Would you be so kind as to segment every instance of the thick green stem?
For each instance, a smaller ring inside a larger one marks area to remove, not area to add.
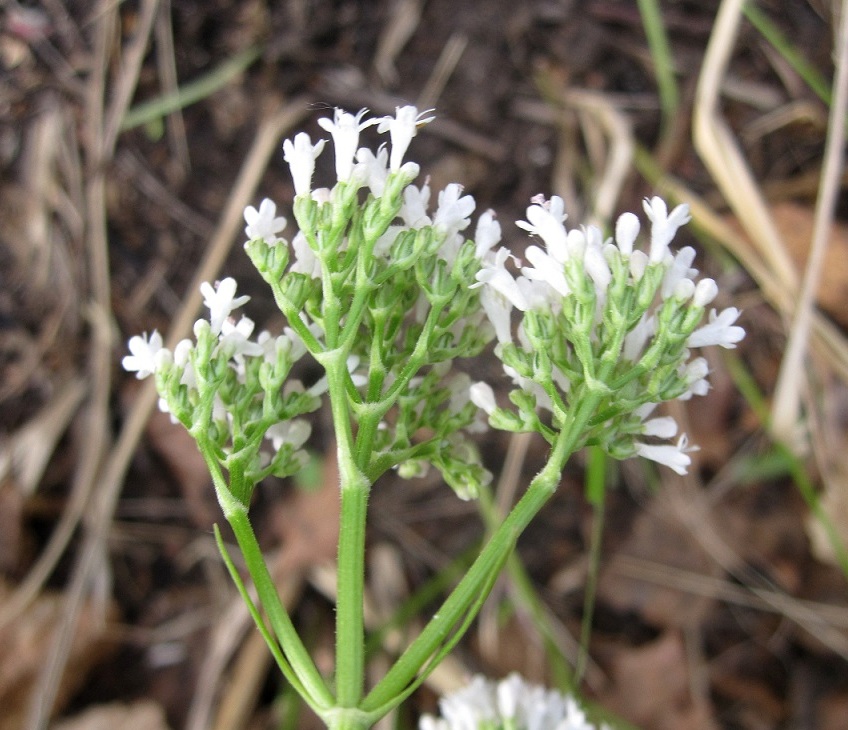
[[[347,708],[356,707],[361,699],[364,679],[364,632],[363,599],[365,540],[367,503],[370,486],[357,470],[352,475],[342,468],[341,485],[341,510],[338,549],[337,603],[336,614],[336,688],[337,706]]]
[[[364,680],[364,628],[363,605],[366,521],[367,502],[371,484],[357,465],[355,458],[355,448],[345,381],[348,376],[345,351],[337,349],[319,358],[326,371],[335,432],[337,436],[337,450],[340,479],[341,507],[338,552],[336,631],[336,706],[342,708],[355,708],[361,699]]]
[[[585,391],[574,412],[555,441],[546,466],[533,480],[525,493],[510,513],[495,531],[471,568],[416,639],[360,705],[364,711],[387,711],[405,696],[418,674],[434,654],[463,621],[468,619],[468,612],[480,598],[480,591],[490,584],[493,572],[499,569],[512,551],[519,536],[556,490],[564,465],[569,457],[580,444],[585,427],[598,405],[601,396]]]

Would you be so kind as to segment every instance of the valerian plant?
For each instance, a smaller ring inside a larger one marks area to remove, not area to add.
[[[404,159],[412,138],[433,117],[408,105],[385,119],[340,111],[318,123],[333,139],[336,179],[332,188],[313,188],[314,163],[326,144],[301,133],[282,145],[294,181],[296,234],[286,239],[287,222],[270,199],[245,210],[245,249],[288,323],[281,333],[254,333],[254,322],[234,313],[248,302],[231,277],[200,287],[210,316],[195,323],[194,337],[167,351],[159,334],[131,338],[123,366],[142,378],[154,374],[162,408],[192,434],[210,470],[222,511],[231,525],[260,600],[254,606],[216,530],[222,554],[285,678],[330,728],[367,728],[409,696],[457,643],[480,608],[521,533],[555,491],[568,458],[586,445],[596,445],[618,460],[642,455],[684,474],[692,449],[672,418],[653,415],[658,403],[707,393],[707,361],[691,351],[714,345],[733,347],[744,336],[734,308],[704,313],[718,293],[713,279],[696,279],[693,248],[669,249],[676,230],[690,219],[685,204],[670,211],[659,197],[644,201],[652,232],[646,251],[637,246],[641,222],[632,212],[621,215],[609,240],[595,227],[566,229],[563,200],[535,198],[519,225],[541,242],[526,249],[527,266],[500,244],[501,228],[491,210],[480,215],[469,237],[475,202],[458,184],[447,185],[432,207],[428,182],[416,187],[420,166]],[[547,462],[424,629],[374,687],[365,688],[363,604],[366,517],[369,492],[387,470],[411,478],[435,467],[461,499],[473,499],[492,476],[482,465],[472,434],[493,428],[540,434],[551,446]],[[266,475],[290,476],[304,467],[310,427],[304,416],[317,409],[328,399],[337,442],[341,507],[338,559],[335,672],[331,680],[321,675],[277,594],[248,518],[252,492]],[[456,360],[477,357],[491,342],[509,380],[509,404],[498,404],[491,385],[474,382],[453,367]],[[310,388],[290,376],[294,364],[308,355],[323,367],[324,377]],[[373,126],[390,136],[390,147],[359,147],[360,132]]]

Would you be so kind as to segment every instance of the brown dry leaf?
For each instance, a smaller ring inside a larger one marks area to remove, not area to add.
[[[707,576],[715,569],[715,565],[695,539],[689,527],[682,523],[673,505],[660,494],[637,517],[630,535],[617,554],[601,572],[598,589],[598,599],[622,612],[634,612],[650,624],[661,628],[697,625],[712,603],[710,599],[693,595],[677,588],[670,579],[665,586],[657,582],[648,582],[638,577],[630,577],[631,571],[628,565],[628,558],[636,558],[657,565]]]
[[[23,726],[34,685],[41,671],[54,639],[54,632],[61,619],[65,601],[61,594],[51,593],[40,596],[15,622],[0,630],[0,730],[17,730]],[[106,626],[100,613],[96,610],[93,602],[89,601],[80,613],[68,662],[58,694],[57,707],[63,706],[84,681],[90,669],[110,651],[110,646],[104,637]],[[7,585],[0,583],[0,604],[11,591]],[[110,613],[117,613],[113,608]]]
[[[691,695],[689,672],[683,640],[678,631],[667,631],[654,641],[636,648],[623,648],[613,656],[610,669],[611,683],[599,698],[603,705],[645,730],[712,730],[718,727],[706,703],[696,699]]]
[[[117,703],[95,706],[72,718],[63,720],[52,725],[50,730],[113,730],[117,728],[124,730],[169,730],[163,710],[159,705],[151,701],[139,701],[129,705]]]
[[[844,327],[848,327],[848,226],[835,221],[831,230],[822,271],[822,278],[818,291],[818,301],[821,308]],[[800,271],[804,268],[807,259],[814,226],[814,212],[812,208],[788,202],[776,204],[772,209],[772,214],[787,246],[789,254]]]
[[[844,327],[848,328],[848,226],[836,221],[832,226],[825,256],[821,279],[818,290],[818,303],[822,310]],[[803,272],[807,259],[814,226],[814,210],[810,207],[791,202],[780,202],[771,207],[770,212],[776,226],[780,232],[788,253],[799,272]],[[737,231],[744,235],[737,221],[730,217],[727,222]]]

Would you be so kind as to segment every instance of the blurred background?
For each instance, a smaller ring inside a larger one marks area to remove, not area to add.
[[[281,142],[299,131],[325,137],[315,121],[338,107],[387,115],[404,103],[437,110],[410,147],[435,192],[453,181],[499,217],[506,245],[520,255],[529,238],[514,226],[535,194],[563,196],[571,227],[590,222],[605,228],[649,194],[691,204],[693,220],[674,242],[697,247],[699,268],[720,283],[719,307],[738,306],[748,335],[739,349],[710,354],[712,393],[672,412],[700,449],[686,478],[637,461],[606,465],[604,511],[586,501],[584,459],[571,460],[558,493],[521,540],[518,558],[449,662],[382,728],[417,728],[417,717],[476,671],[497,678],[515,670],[540,683],[571,688],[580,663],[579,691],[619,728],[848,728],[848,391],[848,207],[842,163],[845,99],[832,90],[848,37],[838,29],[844,5],[830,0],[705,1],[626,0],[375,0],[172,0],[3,2],[0,15],[0,728],[319,728],[284,686],[223,567],[211,530],[221,519],[208,474],[189,436],[156,411],[152,390],[119,369],[129,335],[157,329],[175,342],[199,315],[198,283],[231,274],[253,298],[244,311],[262,328],[278,331],[285,324],[242,250],[242,208],[270,196],[288,218],[293,189]],[[378,678],[417,625],[398,630],[398,616],[430,613],[485,534],[477,505],[459,501],[434,473],[416,480],[383,479],[371,497],[367,619],[373,635],[370,671]],[[271,481],[258,488],[252,516],[286,603],[323,670],[332,670],[337,490],[329,416],[318,413],[309,445],[314,462],[297,480]],[[508,505],[545,461],[544,443],[492,432],[479,440],[499,508]],[[471,373],[495,384],[498,361],[484,356]],[[318,159],[317,184],[332,180],[331,154]]]

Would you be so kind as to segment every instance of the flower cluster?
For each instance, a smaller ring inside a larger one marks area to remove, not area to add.
[[[648,252],[633,248],[641,228],[638,217],[625,212],[617,221],[614,239],[605,239],[596,227],[566,230],[563,201],[555,196],[549,201],[535,198],[519,226],[541,239],[545,246],[529,245],[525,254],[530,266],[523,266],[516,277],[507,270],[507,261],[521,262],[504,248],[486,259],[474,285],[483,288],[482,303],[499,339],[496,351],[514,385],[510,398],[520,413],[497,407],[491,386],[480,382],[472,387],[472,400],[487,413],[493,426],[515,431],[538,431],[549,440],[565,425],[579,404],[593,397],[595,414],[580,442],[601,444],[616,459],[639,455],[666,465],[682,474],[690,464],[688,440],[684,434],[673,444],[656,443],[646,439],[669,439],[677,436],[677,424],[670,417],[650,417],[660,402],[706,394],[708,367],[704,357],[691,357],[691,349],[715,345],[732,349],[744,336],[744,330],[734,324],[740,312],[732,307],[717,313],[711,309],[708,323],[699,327],[705,309],[717,295],[717,284],[709,277],[696,281],[698,270],[691,268],[696,251],[688,246],[675,253],[668,247],[680,226],[689,221],[688,207],[683,203],[670,212],[661,198],[645,199],[644,209],[652,225]],[[513,308],[521,312],[521,321],[514,339],[511,318]],[[540,408],[550,412],[552,424],[543,423],[538,414]]]
[[[481,428],[477,407],[484,410],[494,427],[515,431],[537,431],[551,442],[582,402],[592,399],[594,411],[577,446],[596,442],[615,458],[646,457],[684,474],[690,462],[687,436],[677,438],[677,425],[672,418],[652,416],[659,402],[706,394],[708,367],[704,357],[691,357],[691,349],[715,345],[732,348],[744,335],[736,309],[710,310],[708,324],[700,325],[703,313],[718,293],[713,279],[698,280],[691,247],[673,253],[668,245],[689,217],[685,204],[669,212],[660,197],[644,201],[652,232],[646,252],[635,247],[641,224],[632,212],[618,218],[614,238],[605,240],[597,227],[566,230],[563,200],[535,198],[519,226],[543,242],[526,248],[527,266],[500,244],[501,227],[490,210],[479,217],[472,241],[465,238],[476,203],[455,183],[438,193],[436,209],[431,212],[429,184],[413,185],[419,166],[402,160],[419,127],[433,119],[413,107],[400,107],[394,117],[375,118],[339,111],[318,124],[332,135],[337,179],[332,188],[313,188],[314,164],[326,145],[301,132],[282,146],[295,186],[294,215],[299,228],[289,243],[282,235],[288,223],[270,199],[245,210],[246,251],[270,287],[290,326],[279,339],[264,332],[252,342],[253,323],[245,316],[236,322],[230,316],[248,297],[236,297],[233,279],[201,287],[210,314],[205,336],[215,339],[210,352],[229,361],[230,378],[242,386],[256,361],[286,369],[307,350],[325,367],[330,354],[343,352],[348,372],[346,389],[354,419],[378,413],[380,422],[370,429],[375,477],[391,465],[405,475],[421,474],[432,463],[463,498],[472,495],[489,477],[464,434]],[[176,382],[186,391],[173,403],[163,395],[163,406],[194,431],[189,396],[198,381],[192,345],[182,342],[172,356],[158,355],[162,339],[155,332],[151,338],[132,337],[125,367],[143,377],[167,366],[179,372],[170,376],[172,401]],[[509,397],[518,412],[497,406],[491,386],[450,373],[453,359],[475,355],[495,336],[504,371],[514,384]],[[391,136],[391,150],[359,147],[360,132],[372,126]],[[220,437],[224,420],[244,422],[215,395],[211,416]],[[413,437],[427,428],[437,433],[424,442]],[[319,393],[290,382],[287,392]],[[514,331],[513,309],[522,316]],[[516,276],[507,266],[521,267]]]
[[[591,723],[573,697],[526,682],[520,675],[514,673],[497,683],[479,675],[475,676],[465,688],[439,699],[440,719],[426,714],[418,723],[421,730],[604,730],[609,726]]]
[[[194,434],[207,431],[196,424],[197,384],[227,375],[234,385],[256,394],[251,406],[263,412],[260,422],[267,438],[279,442],[285,420],[271,422],[263,404],[268,392],[246,379],[263,361],[277,381],[307,351],[327,370],[329,376],[308,390],[296,381],[285,385],[285,393],[303,393],[299,406],[317,407],[317,396],[330,387],[332,361],[342,353],[346,369],[336,395],[347,394],[348,408],[362,431],[364,421],[380,417],[368,426],[371,480],[393,466],[403,476],[421,475],[432,464],[463,499],[473,496],[490,479],[468,434],[485,426],[471,400],[469,376],[451,370],[454,359],[478,354],[495,336],[480,306],[480,294],[472,287],[485,255],[499,239],[499,229],[491,214],[483,215],[477,229],[477,244],[463,237],[476,203],[455,183],[439,193],[435,210],[429,210],[430,188],[426,181],[419,188],[411,183],[418,173],[418,164],[402,160],[419,127],[433,119],[413,107],[400,107],[394,117],[367,119],[365,109],[354,115],[337,109],[333,118],[318,121],[332,136],[337,179],[332,188],[313,188],[314,164],[326,145],[301,132],[283,144],[284,157],[289,163],[296,193],[293,209],[298,228],[290,243],[283,236],[287,222],[271,199],[244,210],[246,251],[272,291],[290,326],[278,339],[265,332],[252,341],[253,321],[230,316],[249,299],[236,296],[236,282],[230,279],[200,288],[210,315],[206,324],[195,327],[198,344],[182,343],[172,355],[162,349],[161,337],[133,338],[123,366],[143,377],[155,371],[163,405]],[[234,401],[230,409],[219,392],[212,397],[210,416],[216,437],[255,419],[237,413],[248,401]],[[218,338],[210,352],[229,363],[198,379],[196,352],[201,336]],[[391,151],[359,147],[359,133],[371,126],[391,137]],[[292,431],[302,437],[304,428]]]
[[[321,382],[308,389],[298,380],[288,378],[291,367],[307,352],[300,337],[289,328],[276,338],[265,330],[252,340],[254,322],[244,315],[235,321],[231,314],[250,299],[246,296],[236,296],[237,283],[230,277],[215,284],[203,283],[201,289],[210,318],[198,320],[194,326],[195,341],[183,340],[171,351],[164,347],[160,333],[130,338],[129,348],[132,354],[123,358],[123,367],[141,379],[155,373],[160,398],[159,407],[185,426],[216,460],[232,474],[240,474],[245,484],[237,490],[236,497],[246,505],[253,485],[268,475],[286,476],[300,471],[309,457],[301,448],[312,430],[307,422],[296,417],[317,409],[326,384]],[[263,439],[272,442],[273,456],[262,450]]]

